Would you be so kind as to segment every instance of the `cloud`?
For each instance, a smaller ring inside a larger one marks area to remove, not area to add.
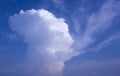
[[[28,51],[27,56],[25,60],[21,65],[20,67],[22,68],[23,72],[24,75],[35,76],[41,75],[44,76],[61,76],[63,70],[64,64],[65,66],[64,62],[70,59],[74,56],[78,55],[77,50],[80,54],[83,51],[87,51],[86,49],[93,43],[97,40],[95,37],[95,35],[100,33],[110,27],[114,18],[119,15],[120,15],[120,9],[119,11],[120,2],[116,2],[112,0],[111,0],[107,2],[100,8],[100,10],[91,14],[88,18],[87,24],[85,29],[84,32],[81,32],[81,26],[85,26],[83,25],[79,25],[79,20],[73,22],[76,23],[74,28],[76,29],[77,35],[73,33],[71,30],[69,34],[69,31],[68,26],[64,19],[55,17],[55,15],[48,11],[43,9],[35,10],[34,9],[25,11],[21,10],[20,13],[10,17],[9,21],[10,25],[10,28],[20,34],[23,39],[28,45]],[[104,42],[100,45],[102,46],[110,41],[111,41],[111,37],[110,40]]]
[[[50,0],[53,4],[55,9],[60,10],[58,11],[66,13],[67,12],[65,7],[65,3],[64,0]]]
[[[80,27],[85,25],[81,25],[79,24],[78,26],[78,23],[81,23],[77,21],[78,22],[77,25],[75,25],[75,29],[77,26],[76,32],[78,33],[76,37],[76,34],[72,34],[74,39],[75,39],[75,44],[74,44],[76,49],[81,51],[82,50],[88,49],[86,48],[89,46],[97,40],[95,37],[95,36],[109,28],[111,25],[112,27],[112,21],[113,21],[115,17],[120,15],[120,9],[119,11],[120,4],[119,0],[117,3],[117,1],[109,0],[111,1],[106,1],[103,5],[97,12],[93,12],[88,18],[88,19],[85,30],[83,31],[85,32],[81,32]],[[78,19],[78,16],[77,17]]]
[[[91,46],[92,45],[93,48],[94,46],[91,44],[97,42],[98,41],[99,41],[96,37],[96,35],[102,34],[102,32],[106,31],[108,29],[112,26],[115,26],[112,22],[115,18],[116,17],[120,15],[120,8],[119,10],[120,5],[120,1],[109,0],[111,1],[106,0],[106,1],[102,7],[101,5],[101,7],[97,12],[93,12],[88,18],[87,24],[86,24],[84,32],[82,31],[81,33],[82,26],[84,26],[85,25],[78,24],[79,22],[76,20],[78,23],[76,25],[75,29],[78,34],[77,35],[73,34],[72,35],[75,40],[75,44],[74,46],[76,50],[80,51],[84,51],[86,52],[90,50]],[[82,61],[83,62],[78,61],[75,65],[74,63],[70,64],[68,64],[72,62],[66,63],[66,66],[64,68],[64,76],[114,76],[114,75],[118,76],[120,75],[119,71],[120,65],[120,59],[112,59],[114,60],[98,61],[94,60]],[[100,50],[100,49],[105,47],[107,45],[112,41],[119,38],[120,37],[119,33],[114,35],[113,35],[109,37],[104,41],[103,41],[97,46],[97,50],[96,48],[94,49],[92,48],[92,52],[93,50],[97,51]],[[77,18],[79,17],[78,15]],[[76,28],[77,26],[77,30]]]
[[[4,38],[6,38],[10,40],[19,40],[19,36],[15,33],[12,33],[0,32],[0,35]]]
[[[97,51],[101,49],[102,48],[106,47],[108,44],[114,40],[118,39],[119,37],[120,39],[120,33],[119,33],[117,34],[116,34],[112,36],[111,36],[99,44],[98,44],[96,49]]]
[[[66,24],[64,19],[62,18],[57,18],[50,12],[44,9],[37,10],[31,9],[33,10],[29,10],[25,11],[21,10],[20,13],[10,17],[9,21],[10,25],[10,28],[18,33],[22,36],[24,41],[28,44],[28,50],[27,57],[25,61],[22,66],[23,67],[25,72],[24,73],[30,76],[36,76],[40,75],[45,76],[61,76],[61,73],[64,66],[64,62],[68,60],[75,55],[76,55],[76,52],[73,50],[72,45],[74,42],[74,41],[69,33],[68,25]]]
[[[62,0],[50,0],[53,2],[57,4],[60,4],[64,1]]]
[[[120,2],[118,2],[118,3],[113,1],[113,0],[109,1],[107,1],[101,8],[98,12],[99,13],[92,14],[89,18],[86,30],[87,30],[86,33],[86,34],[90,34],[91,35],[101,30],[101,31],[109,27],[110,25],[111,27],[111,23],[114,18],[115,17],[119,15],[120,15],[120,10],[117,8],[120,6]]]

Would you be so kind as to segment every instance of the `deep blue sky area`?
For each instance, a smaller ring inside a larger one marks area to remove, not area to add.
[[[34,9],[36,10],[43,9],[47,10],[53,14],[58,18],[64,18],[66,23],[68,24],[69,32],[74,40],[75,40],[75,44],[73,44],[73,48],[74,47],[76,51],[80,52],[80,54],[75,56],[68,60],[63,63],[65,63],[65,67],[63,69],[63,76],[120,76],[120,0],[0,0],[0,76],[24,76],[17,70],[21,69],[19,68],[18,67],[16,71],[16,66],[18,66],[23,63],[26,57],[28,50],[28,44],[26,44],[24,40],[17,32],[13,31],[10,27],[9,20],[10,16],[12,16],[16,14],[19,14],[20,10],[25,10],[23,11]],[[91,38],[90,39],[91,42],[87,41],[86,37],[87,38]]]

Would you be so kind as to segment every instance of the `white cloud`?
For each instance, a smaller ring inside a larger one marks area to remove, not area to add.
[[[80,23],[79,26],[77,23],[77,27],[76,32],[78,33],[76,37],[74,34],[73,36],[75,39],[75,45],[76,49],[83,50],[85,49],[90,45],[96,41],[94,40],[96,40],[94,36],[97,34],[97,35],[102,32],[108,28],[112,25],[112,22],[116,16],[120,15],[120,9],[119,11],[120,3],[120,2],[116,2],[112,0],[108,1],[106,1],[105,4],[101,7],[99,11],[94,13],[89,16],[88,21],[86,26],[86,30],[85,28],[84,33],[81,33],[80,27]],[[79,33],[80,36],[78,36]]]
[[[64,66],[64,62],[68,60],[74,56],[77,55],[77,52],[73,50],[81,50],[78,52],[86,50],[87,47],[96,40],[94,37],[94,35],[99,33],[110,27],[112,21],[116,16],[120,15],[119,10],[120,2],[117,3],[111,0],[103,5],[99,11],[90,15],[89,20],[88,18],[87,26],[84,33],[82,33],[78,30],[80,30],[80,26],[78,26],[79,20],[76,22],[76,26],[75,28],[78,34],[76,35],[78,36],[74,35],[73,34],[74,40],[69,33],[69,31],[68,26],[63,18],[57,18],[50,12],[46,10],[42,9],[38,10],[33,10],[35,9],[25,11],[21,10],[20,13],[10,17],[10,21],[9,19],[11,29],[14,31],[18,32],[23,38],[24,40],[28,45],[28,50],[27,57],[25,61],[22,66],[24,69],[25,73],[30,74],[32,76],[36,76],[40,75],[45,76],[61,76],[62,73],[61,73]],[[105,44],[110,41],[105,41],[106,42],[101,44]],[[79,33],[79,37],[78,35]]]
[[[119,15],[120,15],[119,6],[120,6],[120,2],[117,2],[119,3],[112,1],[114,0],[109,0],[111,1],[107,1],[101,8],[98,12],[93,14],[90,16],[88,21],[86,34],[92,35],[97,32],[100,31],[101,31],[111,26],[112,21],[114,18],[115,17]]]
[[[10,22],[10,26],[12,30],[17,32],[22,36],[24,40],[28,45],[28,49],[29,49],[28,53],[27,58],[23,64],[26,71],[24,72],[29,72],[27,73],[32,75],[30,76],[36,76],[40,75],[45,76],[43,75],[56,76],[61,76],[61,73],[64,66],[64,62],[67,60],[68,60],[75,55],[76,55],[76,53],[71,47],[74,42],[74,41],[69,33],[68,26],[63,18],[56,18],[53,14],[48,11],[43,9],[37,10],[31,9],[33,10],[29,10],[25,11],[21,10],[20,13],[10,17],[9,22]]]

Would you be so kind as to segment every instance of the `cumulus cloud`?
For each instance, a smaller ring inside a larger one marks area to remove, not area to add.
[[[34,9],[25,11],[21,10],[20,13],[10,17],[9,21],[10,25],[10,28],[14,31],[15,31],[21,35],[23,39],[28,45],[28,51],[27,56],[25,60],[21,66],[23,71],[24,75],[35,76],[40,76],[38,75],[45,76],[62,76],[63,66],[64,68],[64,62],[70,59],[78,54],[76,51],[76,50],[80,52],[86,50],[88,46],[90,46],[96,40],[94,36],[102,31],[103,31],[111,26],[111,23],[116,16],[120,15],[120,9],[119,11],[120,2],[115,2],[112,0],[110,0],[102,6],[100,10],[95,13],[94,13],[89,16],[87,24],[85,29],[84,32],[81,32],[80,30],[82,25],[80,26],[78,20],[74,23],[76,23],[74,29],[75,27],[76,31],[78,34],[76,35],[72,33],[72,36],[70,35],[67,23],[65,21],[63,18],[59,18],[55,17],[55,15],[48,11],[43,9],[35,10]],[[112,40],[111,39],[111,37],[109,41],[102,42],[104,43],[100,45],[102,45],[107,43]],[[58,0],[54,0],[52,1],[56,1]]]
[[[56,18],[52,13],[48,11],[43,9],[37,10],[31,9],[33,10],[29,10],[25,11],[21,10],[20,13],[10,17],[9,21],[10,25],[10,28],[18,33],[22,36],[24,41],[28,44],[28,50],[27,57],[24,62],[22,66],[23,66],[25,72],[24,73],[30,76],[61,76],[63,67],[64,67],[64,62],[68,60],[72,57],[77,54],[74,50],[73,51],[72,44],[75,42],[69,33],[68,25],[66,24],[64,19],[62,18]]]

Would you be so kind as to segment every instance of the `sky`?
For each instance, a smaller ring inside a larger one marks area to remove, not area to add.
[[[0,57],[0,76],[120,76],[120,0],[0,0]]]

